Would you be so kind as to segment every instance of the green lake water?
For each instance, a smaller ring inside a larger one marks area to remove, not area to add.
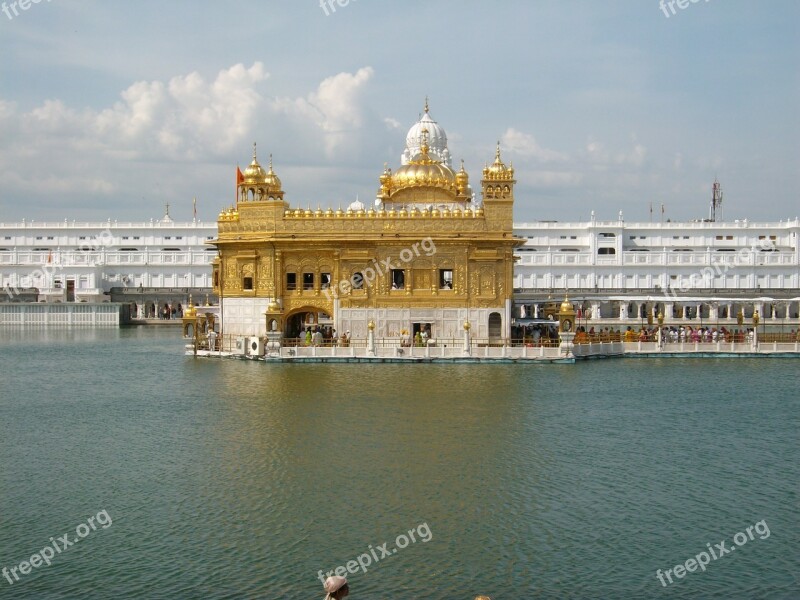
[[[799,598],[800,359],[614,359],[566,365],[280,364],[186,358],[178,329],[134,328],[88,331],[0,329],[0,568],[15,568],[63,534],[78,538],[77,527],[103,510],[111,523],[88,531],[87,535],[14,583],[0,576],[0,598],[222,598],[311,599],[324,597],[317,573],[369,556],[367,570],[348,575],[352,599],[471,599],[482,593],[495,600],[539,598]],[[731,551],[664,587],[655,572],[673,568],[724,540]],[[761,522],[760,531],[737,547],[733,536]]]

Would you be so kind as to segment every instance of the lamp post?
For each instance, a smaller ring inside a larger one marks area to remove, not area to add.
[[[659,311],[657,316],[658,326],[658,347],[659,351],[663,349],[663,329],[664,317],[663,312]]]
[[[744,323],[744,311],[743,306],[739,308],[741,309],[737,315],[737,323],[739,327],[742,327]],[[734,336],[734,341],[736,341],[736,339],[735,339],[738,335],[738,329],[737,331],[737,335]]]
[[[463,336],[463,356],[471,356],[471,350],[470,337],[469,333],[471,326],[469,320],[465,320],[463,324],[464,333]]]
[[[375,357],[376,355],[376,351],[374,334],[375,324],[374,320],[370,320],[368,324],[368,331],[367,352],[368,356]]]
[[[760,319],[758,311],[754,311],[752,319],[753,327],[753,344],[752,349],[755,351],[758,347],[758,335],[757,330]]]
[[[568,358],[574,357],[573,351],[574,347],[573,341],[575,336],[574,326],[575,322],[575,312],[573,306],[569,301],[568,296],[566,296],[560,307],[558,315],[559,321],[560,354]]]

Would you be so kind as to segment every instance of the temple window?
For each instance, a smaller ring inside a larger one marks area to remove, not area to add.
[[[614,255],[617,253],[616,252],[615,248],[605,247],[598,249],[598,255]]]
[[[308,273],[303,273],[303,290],[314,290],[314,273],[310,273],[306,272]]]
[[[321,273],[321,289],[327,289],[330,287],[331,277],[331,273],[326,272],[322,272],[324,273]]]
[[[362,272],[355,272],[352,276],[350,282],[353,289],[358,290],[363,289],[364,284],[364,280]]]
[[[453,288],[453,269],[439,269],[439,289],[444,289],[448,290]]]
[[[253,290],[253,278],[250,276],[246,276],[244,277],[243,278],[243,289],[246,290]]]
[[[290,272],[292,273],[286,273],[286,290],[292,291],[297,289],[297,282],[296,273]]]
[[[391,269],[391,289],[396,290],[401,290],[405,288],[405,274],[403,269]]]

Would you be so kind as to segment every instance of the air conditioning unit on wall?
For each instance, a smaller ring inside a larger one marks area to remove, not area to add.
[[[247,354],[255,357],[259,357],[264,355],[264,347],[262,339],[259,337],[248,337]]]

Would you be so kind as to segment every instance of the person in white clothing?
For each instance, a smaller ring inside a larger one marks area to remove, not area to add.
[[[349,587],[346,578],[341,576],[334,575],[327,578],[324,583],[324,590],[326,593],[325,600],[340,600],[348,595],[349,595]]]

